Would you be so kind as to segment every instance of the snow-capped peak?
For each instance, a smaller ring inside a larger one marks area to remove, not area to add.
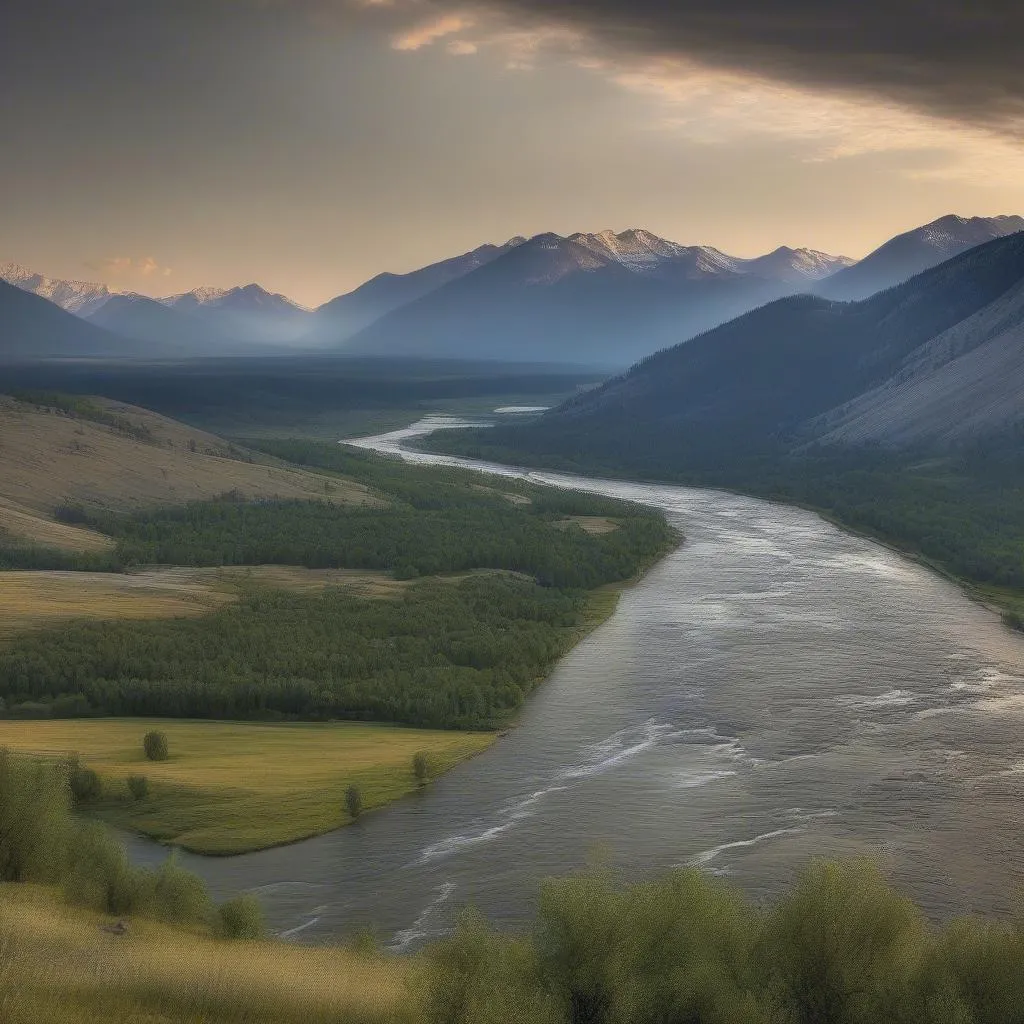
[[[85,317],[100,308],[115,291],[100,283],[50,278],[10,261],[0,266],[0,278],[24,291],[33,293],[54,303],[69,312]]]
[[[743,261],[743,271],[761,276],[793,283],[819,280],[856,262],[844,256],[833,256],[827,253],[807,248],[794,249],[788,246],[781,246],[771,252],[759,257]]]

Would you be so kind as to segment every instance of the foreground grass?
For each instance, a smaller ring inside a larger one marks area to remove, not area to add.
[[[103,916],[62,904],[54,891],[30,885],[0,885],[0,1019],[6,1024],[155,1024],[219,1022],[322,1024],[344,1021],[359,1024],[404,1020],[408,998],[408,981],[416,962],[328,947],[312,948],[269,942],[230,942],[214,940],[198,928],[186,929],[133,918],[126,935],[105,933]]]
[[[327,832],[352,821],[344,807],[345,790],[351,785],[359,786],[365,811],[383,806],[418,790],[411,763],[416,752],[427,752],[432,775],[439,775],[489,746],[495,734],[423,730],[384,725],[347,723],[279,723],[269,724],[117,718],[37,721],[0,721],[0,748],[52,758],[75,754],[102,777],[104,795],[92,807],[107,822],[198,853],[225,856],[284,844]],[[170,758],[165,762],[145,761],[141,739],[149,729],[159,729],[168,736]],[[130,799],[126,779],[139,774],[148,778],[150,794],[139,802]]]

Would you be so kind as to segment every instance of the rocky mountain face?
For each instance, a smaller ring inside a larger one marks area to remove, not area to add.
[[[94,283],[50,278],[15,263],[0,264],[0,279],[23,290],[47,299],[68,312],[83,316],[87,316],[103,305],[113,293],[106,285]]]

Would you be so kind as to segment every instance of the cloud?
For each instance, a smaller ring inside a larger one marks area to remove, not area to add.
[[[983,0],[667,0],[463,0],[457,8],[445,0],[387,0],[392,17],[415,26],[392,37],[396,49],[416,49],[447,36],[449,54],[490,53],[508,68],[529,71],[546,55],[600,76],[624,89],[660,101],[662,112],[651,116],[650,125],[710,145],[749,136],[766,135],[800,140],[810,160],[825,161],[893,151],[925,155],[906,160],[908,175],[956,177],[1003,184],[1024,180],[1024,61],[1019,58],[1019,40],[1024,32],[1024,3]]]
[[[708,68],[757,76],[808,90],[822,89],[868,95],[934,116],[995,129],[1017,138],[1024,137],[1024,61],[1020,45],[1024,34],[1024,4],[1016,0],[657,0],[489,0],[484,6],[507,14],[576,28],[613,53],[694,62]]]
[[[423,22],[396,36],[392,41],[392,48],[401,51],[414,51],[430,45],[440,39],[460,32],[472,26],[474,20],[457,13],[441,15]]]
[[[90,269],[96,271],[112,279],[168,277],[172,274],[171,268],[160,265],[154,257],[148,256],[139,258],[127,256],[112,256],[88,262],[86,266]]]

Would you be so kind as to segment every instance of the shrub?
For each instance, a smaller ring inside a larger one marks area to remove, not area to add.
[[[262,909],[257,899],[250,895],[243,895],[222,903],[217,909],[217,932],[222,937],[230,939],[258,939],[264,936],[265,930],[264,919]]]
[[[348,813],[353,820],[358,818],[362,811],[363,804],[361,792],[358,787],[354,785],[350,785],[347,789],[345,795],[345,807]]]
[[[167,738],[165,733],[153,730],[147,733],[144,738],[143,745],[146,758],[151,761],[162,761],[167,760],[169,755]]]
[[[71,851],[64,879],[65,896],[68,900],[105,913],[120,915],[144,912],[152,902],[152,874],[131,867],[125,850],[103,826],[92,822],[80,824],[72,836]]]
[[[176,923],[200,923],[212,920],[214,909],[211,899],[203,881],[197,876],[181,868],[176,856],[172,853],[157,870],[154,877],[152,915],[161,920]]]
[[[908,1001],[914,952],[923,946],[925,927],[921,915],[909,900],[890,889],[876,868],[868,864],[821,863],[812,864],[794,889],[771,910],[766,921],[759,959],[766,969],[766,985],[775,992],[787,1019],[799,1024],[862,1024],[892,1019],[891,1008]]]
[[[135,801],[140,801],[146,798],[149,793],[149,786],[148,779],[144,776],[132,776],[127,779],[127,786],[131,796]]]
[[[414,755],[412,763],[414,776],[420,786],[424,786],[429,781],[430,771],[430,766],[426,752],[418,752]]]
[[[73,801],[76,806],[95,801],[101,796],[102,786],[98,774],[93,770],[82,765],[76,760],[70,761],[68,775],[68,782]]]
[[[451,1024],[456,1021],[477,1024],[504,1024],[511,1021],[529,1021],[533,1024],[562,1024],[567,1020],[556,999],[545,987],[539,973],[535,948],[528,940],[510,938],[495,934],[475,912],[469,911],[462,915],[455,933],[430,947],[426,960],[426,968],[418,978],[419,996],[426,1024]]]
[[[8,750],[0,748],[0,881],[53,881],[60,872],[69,824],[69,791],[65,775],[59,768],[15,757]]]

